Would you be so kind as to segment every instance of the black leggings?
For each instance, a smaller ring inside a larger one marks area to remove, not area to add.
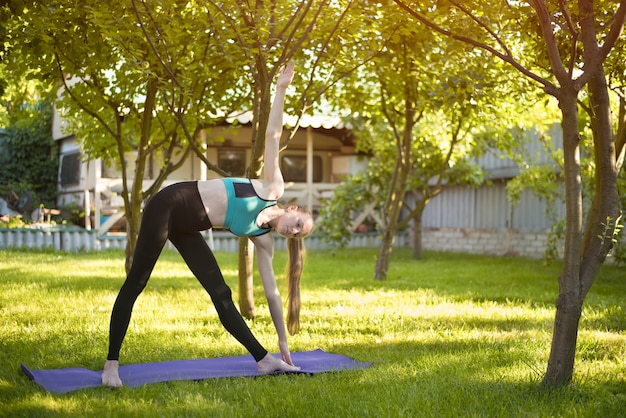
[[[223,325],[253,356],[259,362],[268,352],[255,338],[233,303],[231,290],[225,282],[215,258],[199,231],[210,229],[212,226],[200,197],[196,181],[178,183],[164,188],[152,198],[145,208],[131,267],[127,277],[116,299],[111,315],[108,360],[118,360],[122,343],[127,331],[135,301],[146,286],[152,271],[167,239],[174,244],[192,272],[210,295]]]

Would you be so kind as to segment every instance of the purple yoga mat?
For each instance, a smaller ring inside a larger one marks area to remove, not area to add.
[[[181,360],[125,365],[119,366],[119,374],[126,387],[134,388],[145,384],[178,380],[201,380],[213,378],[232,377],[253,377],[263,375],[258,372],[254,359],[249,355],[224,358],[214,358],[190,360]],[[48,391],[54,393],[65,393],[86,388],[101,386],[101,371],[95,371],[83,368],[73,368],[38,370],[31,370],[21,363],[22,371],[33,381]],[[289,373],[313,374],[334,371],[365,368],[370,366],[372,362],[358,362],[346,356],[324,352],[322,349],[312,351],[291,353],[294,364],[301,367],[301,371]]]

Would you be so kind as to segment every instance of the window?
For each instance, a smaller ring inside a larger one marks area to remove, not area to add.
[[[80,182],[80,174],[81,168],[80,153],[78,152],[68,154],[61,156],[60,180],[61,186],[65,187],[73,185],[78,185]]]
[[[306,156],[285,155],[281,157],[281,169],[285,181],[298,182],[306,182],[306,175],[307,169]],[[313,182],[322,182],[322,160],[320,156],[313,156]]]
[[[229,173],[229,176],[236,177],[240,177],[245,175],[246,163],[246,157],[245,150],[238,150],[218,149],[218,167],[225,171]]]

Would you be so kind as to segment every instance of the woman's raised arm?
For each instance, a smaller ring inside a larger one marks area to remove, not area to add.
[[[263,179],[271,194],[268,198],[275,199],[281,197],[284,192],[284,180],[279,165],[279,153],[280,141],[283,129],[283,113],[286,90],[293,78],[294,74],[294,63],[290,61],[279,75],[276,84],[276,91],[272,107],[270,113],[265,136],[264,171]]]

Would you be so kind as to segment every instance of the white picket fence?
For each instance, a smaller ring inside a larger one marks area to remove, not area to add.
[[[522,231],[503,229],[482,230],[478,229],[443,228],[425,228],[422,232],[422,245],[425,250],[493,255],[497,256],[512,255],[535,258],[543,258],[548,237],[546,231]],[[35,228],[13,229],[0,228],[0,248],[49,249],[69,252],[96,251],[111,249],[124,249],[126,245],[126,234],[111,234],[99,235],[97,231],[74,227],[52,227],[50,228]],[[230,233],[208,231],[203,234],[208,244],[214,251],[238,252],[238,238]],[[381,242],[378,233],[353,233],[348,247],[378,248]],[[306,249],[326,249],[330,246],[321,236],[311,235],[305,239]],[[396,235],[394,247],[411,247],[411,237],[406,231]],[[286,240],[278,234],[274,234],[275,246],[277,250],[286,250]],[[167,248],[174,248],[168,241]],[[623,233],[621,239],[626,240]]]
[[[122,234],[108,234],[99,236],[96,230],[87,230],[75,227],[63,228],[53,227],[51,228],[0,228],[0,248],[52,249],[66,252],[95,251],[110,249],[124,249],[126,245],[126,236]],[[228,233],[213,233],[209,231],[205,233],[205,238],[211,248],[215,251],[238,252],[238,237]],[[377,233],[366,233],[364,234],[353,234],[349,247],[376,247],[380,245],[380,239]],[[323,249],[328,248],[328,244],[319,236],[313,235],[305,239],[305,246],[309,249]],[[286,249],[286,240],[277,234],[274,235],[276,249]],[[396,239],[395,246],[408,246],[408,239],[406,235],[399,235]],[[172,248],[170,243],[168,247]]]

